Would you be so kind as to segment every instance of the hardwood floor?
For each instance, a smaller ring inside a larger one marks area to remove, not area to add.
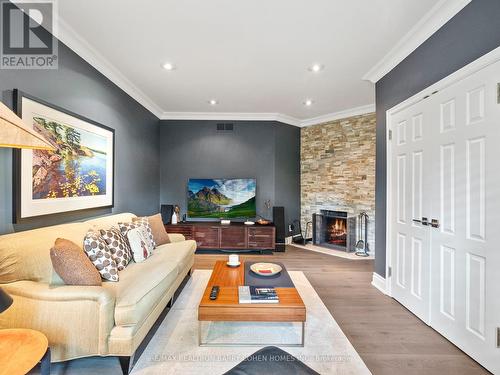
[[[386,296],[371,286],[373,267],[373,260],[349,260],[288,246],[286,252],[269,255],[240,256],[246,260],[269,261],[282,262],[290,270],[300,270],[304,273],[330,312],[370,370],[375,375],[472,375],[489,373],[443,337],[416,317],[393,299]],[[226,259],[227,255],[195,255],[195,269],[211,269],[216,260]]]

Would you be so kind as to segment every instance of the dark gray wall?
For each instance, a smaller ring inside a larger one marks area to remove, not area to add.
[[[376,210],[377,214],[376,231],[376,248],[375,271],[385,277],[386,248],[386,111],[396,105],[496,48],[500,46],[500,0],[472,0],[472,2],[446,24],[402,62],[376,84],[377,140],[376,171]]]
[[[12,109],[12,89],[17,88],[43,100],[84,116],[115,129],[115,206],[113,212],[131,211],[138,214],[150,214],[159,211],[159,120],[152,114],[65,46],[59,43],[59,70],[0,70],[0,84],[1,100]],[[53,215],[41,218],[25,220],[22,224],[12,225],[12,149],[0,149],[0,234],[81,219],[111,213],[110,209],[100,209]]]
[[[230,133],[221,133],[216,131],[217,121],[160,121],[160,131],[161,189],[160,198],[162,203],[179,204],[183,213],[186,213],[186,195],[188,178],[257,178],[257,213],[266,216],[264,201],[270,199],[273,205],[283,205],[285,209],[287,223],[300,217],[300,129],[277,122],[257,122],[231,121],[234,125],[234,131]]]
[[[287,224],[295,220],[300,220],[300,129],[296,127],[279,123],[275,123],[274,127],[275,155],[275,168],[274,206],[285,206],[285,219]]]

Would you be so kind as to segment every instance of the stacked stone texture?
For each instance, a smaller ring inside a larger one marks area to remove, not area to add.
[[[319,213],[320,209],[327,209],[348,212],[349,216],[358,214],[365,210],[369,216],[368,240],[370,252],[374,253],[375,229],[375,166],[376,144],[376,115],[371,113],[307,127],[301,129],[301,218],[303,230],[307,222],[312,220],[312,213]]]

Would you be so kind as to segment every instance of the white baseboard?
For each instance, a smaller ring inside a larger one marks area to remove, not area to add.
[[[376,288],[382,292],[382,293],[387,294],[386,279],[383,277],[374,272],[372,278],[372,282],[371,284]]]

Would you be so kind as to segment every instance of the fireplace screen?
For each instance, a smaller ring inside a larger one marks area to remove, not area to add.
[[[353,249],[356,239],[356,217],[348,217],[346,212],[337,211],[321,210],[321,214],[313,214],[313,244],[321,246],[346,251],[355,251]]]
[[[343,247],[347,247],[347,218],[332,218],[326,217],[326,239],[330,244],[339,246]]]

